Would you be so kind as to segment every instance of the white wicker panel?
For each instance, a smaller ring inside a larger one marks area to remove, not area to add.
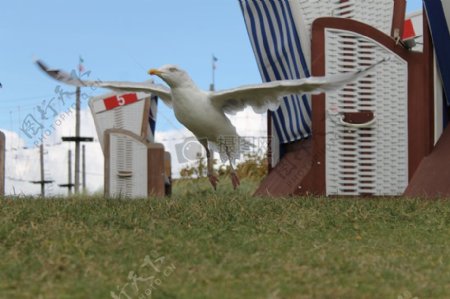
[[[109,168],[110,188],[110,192],[109,196],[114,197],[124,197],[128,198],[147,197],[147,149],[146,145],[126,135],[118,133],[110,133],[110,163]],[[129,176],[125,176],[126,172],[130,174]]]
[[[308,29],[308,32],[311,32],[311,27],[312,23],[316,18],[323,17],[340,17],[354,19],[372,26],[390,36],[391,32],[394,6],[394,0],[296,0],[300,3],[304,22]]]
[[[407,63],[397,55],[371,39],[353,32],[333,29],[325,29],[325,40],[326,74],[334,74],[358,69],[376,62],[385,57],[390,57],[390,60],[380,65],[369,75],[337,91],[326,93],[326,99],[326,183],[327,195],[397,195],[402,194],[408,183],[408,148],[407,93]],[[339,119],[344,112],[361,112],[370,111],[374,113],[375,121],[372,125],[362,128],[355,128],[340,124]]]

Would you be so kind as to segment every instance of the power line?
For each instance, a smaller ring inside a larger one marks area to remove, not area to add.
[[[8,100],[10,101],[14,101],[14,102],[30,100],[37,99],[39,99],[52,97],[55,95],[53,94],[54,95],[37,96],[26,97],[18,98],[13,98]]]
[[[31,154],[35,155],[38,149],[40,154],[40,148],[33,147],[29,148],[9,149],[9,151],[12,155],[12,152],[16,152],[20,155],[13,158],[16,160],[20,160],[23,169],[28,169],[29,171],[27,173],[34,173],[36,169],[35,165],[36,159],[30,156]],[[22,177],[15,177],[9,174],[5,178],[10,181],[17,182],[29,183],[31,181],[41,184],[41,180],[37,180],[21,176]],[[64,144],[64,143],[60,142],[52,145],[46,145],[47,151],[44,151],[44,155],[50,151]],[[99,177],[103,176],[103,173],[90,172],[86,172],[87,175],[95,176],[99,176]],[[49,174],[49,169],[45,169],[45,177],[49,177],[50,173]],[[54,183],[54,181],[45,179],[45,183],[48,184],[51,182]],[[98,141],[96,141],[95,144],[100,145]],[[50,190],[46,190],[47,194]],[[18,164],[15,161],[14,164]],[[33,171],[30,170],[33,169]]]

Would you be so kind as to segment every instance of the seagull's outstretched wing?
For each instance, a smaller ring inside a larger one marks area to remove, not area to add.
[[[345,73],[321,77],[312,77],[296,80],[282,80],[269,82],[260,84],[248,85],[232,89],[211,93],[210,98],[213,104],[222,109],[225,113],[232,114],[242,110],[247,106],[251,106],[256,113],[263,113],[269,110],[275,110],[279,107],[282,97],[294,94],[316,94],[337,89],[357,79],[368,74],[374,67],[389,59],[386,58],[370,66],[363,70],[351,73]]]
[[[40,69],[56,80],[60,81],[69,85],[83,87],[87,86],[107,88],[112,90],[121,92],[125,91],[134,92],[142,92],[151,93],[157,96],[162,99],[167,106],[172,107],[172,103],[170,91],[168,87],[159,84],[155,84],[150,81],[142,82],[131,82],[109,81],[92,81],[82,80],[69,74],[69,73],[56,69],[49,69],[42,61],[38,60],[36,62]]]

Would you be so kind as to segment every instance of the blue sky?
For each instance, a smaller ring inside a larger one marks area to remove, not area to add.
[[[216,88],[221,89],[261,81],[237,0],[191,0],[187,1],[171,0],[89,1],[84,0],[72,1],[43,0],[38,1],[11,0],[3,2],[0,12],[0,36],[2,41],[0,55],[0,81],[4,87],[0,91],[0,129],[17,131],[25,116],[36,111],[37,106],[55,96],[54,89],[58,84],[39,71],[33,63],[34,57],[39,57],[52,66],[69,70],[76,68],[80,54],[84,59],[85,68],[91,71],[92,78],[111,80],[143,81],[148,79],[147,69],[168,63],[177,64],[187,70],[200,87],[207,89],[211,81],[211,56],[213,52],[218,59],[216,78]],[[160,105],[160,115],[157,130],[163,131],[181,128],[170,110]],[[414,11],[421,8],[421,0],[409,0],[408,11]]]

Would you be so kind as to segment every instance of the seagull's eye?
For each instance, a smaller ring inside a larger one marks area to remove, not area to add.
[[[173,67],[169,68],[170,73],[171,72],[174,72],[178,70],[176,69],[178,68]]]

